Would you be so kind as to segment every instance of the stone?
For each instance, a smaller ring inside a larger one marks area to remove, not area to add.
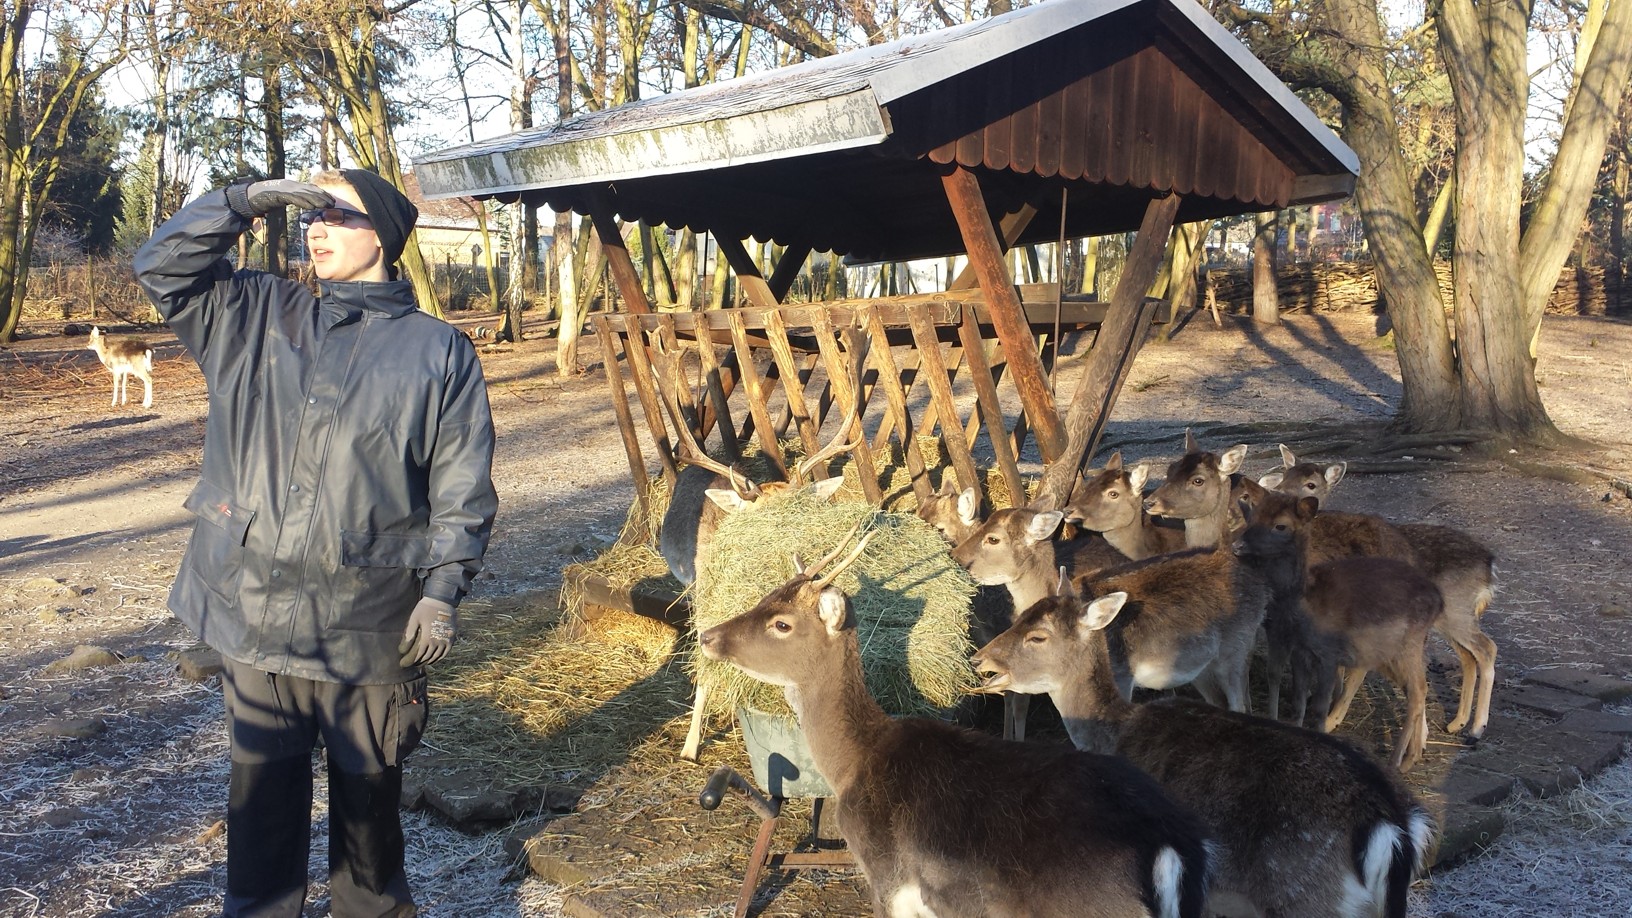
[[[43,721],[34,729],[35,735],[83,739],[88,739],[99,735],[106,731],[106,723],[100,718],[49,718]]]
[[[1555,725],[1556,729],[1567,732],[1586,733],[1601,733],[1622,736],[1632,736],[1632,717],[1601,711],[1578,711],[1572,713]]]
[[[1569,691],[1562,691],[1548,686],[1527,684],[1499,689],[1495,697],[1500,703],[1519,706],[1557,718],[1577,710],[1595,710],[1602,706],[1602,701],[1594,697]]]
[[[184,678],[193,682],[203,682],[211,676],[224,671],[219,653],[206,645],[201,644],[176,653],[177,671]]]
[[[1441,868],[1451,866],[1488,848],[1505,831],[1505,819],[1499,810],[1482,806],[1453,807],[1441,828],[1437,846],[1431,853],[1428,862],[1432,867]]]
[[[1520,785],[1519,781],[1511,775],[1491,771],[1467,764],[1462,760],[1458,760],[1443,781],[1439,789],[1452,809],[1463,806],[1486,807],[1497,804],[1513,796]]]
[[[1525,682],[1589,696],[1606,703],[1617,703],[1632,697],[1632,681],[1606,674],[1572,667],[1563,667],[1533,671],[1525,675]]]
[[[44,669],[50,673],[74,672],[117,665],[123,661],[118,655],[109,649],[92,645],[78,645],[70,655],[46,665]]]
[[[1495,718],[1479,747],[1461,757],[1456,765],[1517,778],[1535,796],[1545,798],[1569,791],[1580,785],[1585,778],[1597,774],[1620,756],[1621,738],[1610,734],[1577,732],[1507,717]]]

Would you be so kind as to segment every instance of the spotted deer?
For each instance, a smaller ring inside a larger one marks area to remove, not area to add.
[[[1484,544],[1455,528],[1432,524],[1393,524],[1372,515],[1320,513],[1310,535],[1310,563],[1360,555],[1390,557],[1411,563],[1433,580],[1443,598],[1443,613],[1433,626],[1458,654],[1462,675],[1457,712],[1445,729],[1454,734],[1466,731],[1471,738],[1480,738],[1488,724],[1495,679],[1496,645],[1479,624],[1495,595],[1496,557]],[[1282,492],[1315,497],[1323,503],[1344,474],[1346,463],[1321,467],[1308,463],[1294,463],[1296,457],[1282,445],[1283,462],[1289,465],[1279,483],[1266,486]],[[1261,485],[1278,473],[1271,473],[1260,480]]]
[[[1120,450],[1111,456],[1102,472],[1080,483],[1074,490],[1065,511],[1067,521],[1076,523],[1085,529],[1097,532],[1110,544],[1130,560],[1141,560],[1156,555],[1176,551],[1186,547],[1184,529],[1161,525],[1145,511],[1143,491],[1150,470],[1143,464],[1125,470]]]
[[[102,364],[113,376],[113,387],[112,406],[128,403],[128,378],[133,375],[144,383],[143,407],[152,407],[152,381],[153,351],[145,342],[135,338],[110,338],[105,336],[99,327],[92,327],[87,348],[94,351]]]
[[[1186,430],[1185,455],[1168,466],[1166,481],[1145,502],[1150,513],[1184,521],[1186,545],[1190,547],[1214,547],[1231,542],[1232,514],[1238,513],[1231,493],[1236,484],[1232,479],[1240,470],[1247,451],[1246,444],[1238,444],[1218,454],[1201,450],[1192,434]]]
[[[795,562],[796,575],[743,614],[699,634],[699,648],[708,658],[728,662],[757,678],[783,687],[808,742],[813,763],[834,791],[833,802],[841,832],[870,888],[877,918],[968,918],[1023,915],[1050,918],[1086,915],[1201,918],[1211,864],[1208,837],[1197,819],[1173,803],[1153,780],[1120,758],[1042,744],[1013,743],[937,720],[889,717],[866,690],[851,604],[832,579],[866,549],[865,537],[838,566],[827,569],[844,544],[807,569]]]
[[[1085,751],[1123,756],[1156,779],[1175,800],[1198,814],[1214,833],[1220,847],[1206,914],[1273,916],[1405,916],[1408,885],[1421,866],[1435,831],[1432,819],[1404,786],[1369,756],[1342,739],[1178,698],[1133,705],[1119,691],[1114,674],[1130,665],[1121,635],[1128,607],[1102,599],[1086,603],[1063,577],[1058,593],[1027,609],[1009,630],[979,650],[972,661],[977,671],[989,675],[981,690],[1047,693],[1061,714],[1073,744]]]

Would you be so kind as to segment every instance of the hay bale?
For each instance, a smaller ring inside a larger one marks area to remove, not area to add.
[[[796,553],[808,563],[828,553],[860,521],[867,521],[862,530],[876,532],[866,552],[834,582],[852,598],[868,689],[889,713],[935,715],[956,704],[976,683],[968,660],[973,649],[967,636],[974,583],[952,559],[940,534],[913,515],[883,512],[863,501],[841,500],[822,504],[798,493],[765,507],[729,516],[722,524],[714,544],[732,549],[715,551],[700,579],[694,599],[694,626],[701,631],[750,609],[771,590],[795,576],[791,558]],[[689,667],[696,678],[710,683],[710,711],[731,711],[743,703],[771,713],[791,713],[780,689],[757,681],[731,666],[703,659],[694,649]]]

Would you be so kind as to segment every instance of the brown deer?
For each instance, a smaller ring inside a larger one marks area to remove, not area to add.
[[[834,437],[825,446],[793,467],[788,481],[754,482],[733,468],[708,456],[696,441],[688,424],[679,415],[673,398],[662,399],[679,439],[679,456],[689,464],[678,474],[658,534],[659,550],[676,579],[689,588],[703,575],[714,550],[714,535],[727,514],[747,512],[801,491],[821,500],[831,499],[844,484],[841,476],[812,479],[830,459],[855,447],[855,442],[844,442],[859,412],[859,406],[852,402]],[[698,760],[709,684],[699,679],[695,694],[691,719],[680,756],[686,760]],[[669,378],[678,380],[678,355],[659,347],[655,358],[668,364]]]
[[[807,569],[795,562],[796,575],[747,612],[698,635],[701,652],[784,689],[808,741],[815,766],[833,789],[838,825],[871,889],[876,918],[975,918],[979,916],[1152,916],[1201,918],[1210,866],[1209,843],[1199,821],[1171,802],[1155,782],[1122,759],[1039,744],[1012,743],[948,723],[922,718],[891,718],[869,694],[863,679],[861,654],[848,598],[831,584],[834,577],[866,549],[865,537],[835,569],[823,571],[844,546]]]
[[[1341,461],[1326,465],[1310,462],[1299,462],[1294,452],[1284,444],[1278,444],[1283,463],[1283,467],[1260,476],[1257,483],[1264,488],[1302,497],[1314,497],[1324,504],[1333,488],[1344,478],[1348,464]]]
[[[1058,593],[1029,608],[1008,631],[978,651],[972,663],[979,672],[991,674],[982,690],[1048,693],[1061,714],[1074,745],[1086,751],[1124,756],[1159,782],[1175,800],[1197,813],[1213,830],[1221,847],[1206,912],[1268,916],[1386,916],[1405,918],[1408,883],[1421,866],[1435,830],[1430,816],[1402,785],[1367,754],[1338,738],[1177,698],[1138,705],[1126,701],[1112,674],[1127,667],[1121,608],[1099,600],[1085,605],[1064,577]]]
[[[1143,489],[1148,476],[1148,467],[1142,464],[1126,470],[1119,450],[1112,455],[1101,473],[1080,483],[1074,490],[1065,511],[1067,521],[1076,523],[1085,529],[1097,532],[1110,544],[1130,560],[1141,560],[1156,555],[1176,551],[1185,547],[1185,530],[1161,525],[1145,511]]]
[[[1151,513],[1184,521],[1186,542],[1189,547],[1213,547],[1230,542],[1231,516],[1237,511],[1231,495],[1236,483],[1231,479],[1240,469],[1247,451],[1246,444],[1238,444],[1219,454],[1202,451],[1191,433],[1186,430],[1185,455],[1168,466],[1166,481],[1145,501]]]
[[[980,524],[980,498],[975,488],[970,487],[959,490],[949,471],[940,489],[920,504],[915,513],[942,534],[952,546],[960,545]]]
[[[1060,565],[1067,566],[1073,576],[1083,576],[1126,563],[1128,559],[1098,535],[1089,534],[1065,541],[1055,539],[1065,515],[1062,511],[1042,510],[1026,507],[996,510],[953,550],[953,557],[982,585],[1006,587],[1010,591],[1015,611],[1023,610],[1048,594],[1054,585],[1055,573]]]
[[[1495,555],[1479,541],[1454,528],[1430,524],[1393,524],[1372,515],[1322,513],[1318,516],[1310,533],[1309,562],[1313,564],[1342,557],[1367,556],[1391,557],[1413,564],[1432,579],[1443,597],[1443,614],[1433,627],[1455,649],[1461,665],[1462,676],[1457,713],[1445,729],[1454,735],[1465,730],[1471,738],[1481,737],[1487,725],[1495,681],[1496,644],[1481,630],[1480,621],[1495,596]],[[1275,488],[1284,493],[1307,494],[1324,502],[1331,489],[1342,479],[1344,463],[1321,471],[1318,479],[1307,471],[1293,473],[1309,464],[1294,464]],[[1283,462],[1296,458],[1283,446]]]
[[[1418,760],[1426,747],[1426,638],[1443,607],[1440,592],[1432,581],[1411,565],[1391,558],[1355,557],[1315,565],[1309,570],[1304,603],[1315,630],[1338,639],[1342,657],[1330,663],[1342,666],[1343,680],[1342,695],[1323,720],[1326,733],[1338,727],[1369,671],[1378,670],[1405,694],[1406,707],[1392,760],[1395,766],[1405,772]],[[1333,668],[1323,666],[1315,691],[1316,715],[1331,696],[1325,677]]]
[[[144,394],[143,407],[152,407],[152,383],[153,349],[138,338],[111,338],[104,336],[100,328],[93,326],[87,348],[93,350],[104,367],[109,370],[113,378],[113,389],[112,406],[128,403],[128,378],[133,375],[144,382]]]

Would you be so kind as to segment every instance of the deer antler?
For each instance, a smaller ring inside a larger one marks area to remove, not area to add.
[[[806,567],[796,553],[793,557],[793,563],[797,575],[813,577],[836,558],[843,551],[845,546],[868,521],[870,517],[865,517],[859,521],[842,537],[838,540],[833,550],[810,566]]]
[[[841,573],[854,563],[864,551],[877,530],[872,530],[865,534],[845,558],[835,567],[813,582],[814,587],[819,591],[824,589]]]
[[[859,368],[866,358],[865,345],[861,360],[852,364],[851,381],[851,394],[844,418],[840,423],[837,433],[829,443],[815,454],[801,461],[794,470],[794,485],[806,484],[809,475],[823,463],[834,456],[854,450],[865,436],[865,430],[859,431],[856,440],[844,442],[844,438],[859,415],[863,392]]]
[[[725,477],[738,496],[746,500],[756,499],[760,494],[759,487],[737,470],[708,456],[696,441],[689,426],[680,415],[674,398],[660,391],[659,398],[678,436],[680,457],[689,464],[696,465]],[[679,379],[678,366],[679,355],[668,352],[662,339],[658,339],[654,348],[656,355],[674,374],[674,378]],[[663,373],[654,374],[661,390]]]

